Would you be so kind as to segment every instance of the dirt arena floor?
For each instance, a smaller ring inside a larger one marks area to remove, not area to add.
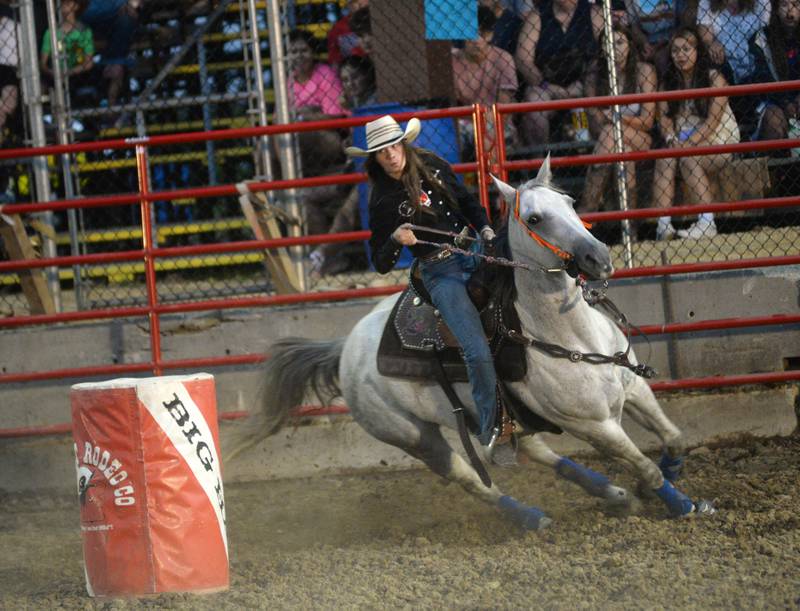
[[[342,608],[513,609],[798,609],[800,598],[800,434],[791,437],[766,440],[745,439],[720,447],[699,447],[692,452],[683,486],[690,495],[714,499],[720,513],[706,520],[669,520],[659,502],[645,501],[640,514],[623,518],[605,514],[600,504],[536,465],[494,472],[495,479],[516,498],[543,507],[556,522],[545,532],[524,533],[506,523],[494,510],[469,498],[462,490],[423,470],[229,485],[226,489],[231,560],[231,589],[215,595],[168,594],[140,600],[93,600],[85,593],[76,497],[24,494],[0,494],[0,609],[338,609]],[[588,465],[610,474],[619,484],[633,487],[631,479],[618,466],[587,458]]]

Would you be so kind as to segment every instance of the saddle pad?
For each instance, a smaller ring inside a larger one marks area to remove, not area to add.
[[[422,301],[411,288],[407,288],[398,299],[387,320],[378,349],[377,362],[378,371],[383,375],[395,377],[434,380],[432,360],[438,357],[441,361],[448,379],[452,382],[467,382],[468,378],[461,351],[452,339],[452,335],[441,320],[436,316],[433,306]],[[516,381],[523,379],[528,371],[523,346],[508,341],[497,332],[496,316],[503,316],[494,306],[487,307],[482,318],[490,333],[489,341],[495,360],[495,366],[499,380]]]

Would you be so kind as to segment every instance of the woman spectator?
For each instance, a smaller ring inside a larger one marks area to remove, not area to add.
[[[288,58],[290,69],[290,84],[292,95],[292,107],[298,120],[306,120],[337,116],[346,114],[339,101],[342,94],[341,83],[335,71],[327,64],[318,62],[314,56],[315,40],[312,34],[304,30],[293,30],[289,33]]]
[[[777,81],[795,80],[800,79],[800,0],[774,0],[772,16],[766,32],[767,47],[766,57],[773,79]],[[788,133],[788,119],[800,119],[800,94],[796,91],[774,94],[770,96],[775,112],[767,115],[763,118],[760,132],[763,139],[785,138]]]
[[[666,142],[669,147],[686,148],[706,145],[735,143],[739,141],[739,130],[726,96],[689,100],[677,100],[659,103],[660,126]],[[657,159],[654,186],[654,201],[659,208],[673,205],[675,190],[675,176],[679,173],[685,185],[689,201],[698,204],[713,202],[712,179],[731,158],[731,153],[687,157]],[[662,89],[669,90],[727,86],[727,81],[718,70],[711,68],[709,54],[696,28],[685,27],[679,29],[673,36],[670,43],[671,63],[666,72]],[[660,217],[657,226],[657,240],[670,239],[675,236],[693,239],[716,236],[717,231],[712,213],[704,213],[687,229],[676,232],[668,216]]]
[[[656,72],[652,65],[641,60],[640,53],[629,28],[621,24],[614,24],[613,29],[615,68],[619,93],[644,93],[656,91],[657,86]],[[623,146],[625,151],[635,151],[649,149],[652,143],[651,129],[654,122],[655,102],[647,102],[620,106],[620,119],[622,127]],[[587,110],[590,130],[596,141],[594,154],[606,154],[615,152],[611,108],[594,107]],[[584,211],[597,210],[603,198],[603,194],[612,168],[607,165],[595,165],[588,168],[580,209]],[[604,53],[601,50],[601,60],[587,83],[586,96],[610,95],[609,77]],[[626,166],[628,200],[630,207],[636,207],[635,166],[629,162]]]
[[[525,101],[533,102],[580,97],[583,93],[583,82],[597,51],[596,42],[603,27],[602,10],[600,5],[591,3],[587,0],[545,0],[538,11],[532,11],[526,19],[519,37],[515,58],[516,64],[526,85]],[[554,111],[526,113],[522,118],[523,136],[528,143],[545,143],[550,141],[550,121]]]
[[[325,202],[324,208],[328,215],[333,217],[325,232],[333,234],[361,229],[359,210],[359,193],[357,185],[331,185],[307,190],[305,201],[313,201]],[[343,88],[342,106],[349,111],[377,103],[374,65],[369,58],[364,56],[351,56],[344,59],[338,68]],[[324,276],[340,273],[346,271],[359,262],[363,248],[361,243],[338,242],[322,244],[310,253],[311,268],[312,274]],[[356,171],[351,162],[341,169],[344,174]],[[314,228],[310,225],[309,232]]]
[[[754,37],[769,24],[771,11],[770,0],[699,0],[697,12],[697,28],[708,50],[712,62],[720,67],[722,73],[728,83],[736,85],[758,82],[764,80],[764,75],[759,72],[759,51],[753,47]],[[762,96],[734,96],[730,103],[741,128],[745,131],[747,136],[753,136],[759,121],[759,115],[764,108],[761,104]]]

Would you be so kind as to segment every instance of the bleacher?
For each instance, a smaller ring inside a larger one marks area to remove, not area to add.
[[[198,33],[216,9],[230,0],[215,0],[206,5],[169,0],[150,0],[133,48],[134,66],[126,80],[131,88],[123,93],[122,108],[115,112],[99,104],[104,91],[84,92],[73,101],[72,117],[83,125],[73,133],[75,141],[165,134],[256,125],[258,116],[253,107],[252,79],[245,72],[253,66],[247,40],[249,33],[242,11],[246,11],[246,2],[231,1],[208,29]],[[252,143],[237,141],[219,141],[150,149],[151,190],[158,191],[239,182],[258,174]],[[157,202],[153,205],[157,246],[218,242],[252,238],[252,234],[234,198]],[[138,206],[94,209],[77,212],[79,251],[83,253],[136,249],[142,245]],[[77,156],[74,160],[76,195],[86,196],[136,192],[136,161],[131,151],[102,152]],[[762,196],[788,195],[784,186],[800,184],[797,158],[767,158],[756,161],[737,157],[729,173],[743,187],[760,186]],[[259,252],[239,255],[191,257],[159,262],[158,271],[163,275],[193,271],[209,275],[239,272],[263,275]],[[345,4],[344,0],[294,0],[288,22],[310,31],[322,42]],[[81,270],[93,288],[90,302],[107,304],[122,303],[117,293],[104,293],[101,287],[140,282],[143,271],[142,264],[95,265]],[[546,146],[518,148],[509,155],[510,159],[533,159],[549,152],[555,156],[590,155],[595,142],[562,139]],[[264,16],[265,2],[255,3],[261,16],[257,23],[265,76],[267,111],[271,122],[275,97],[271,86],[268,35]],[[583,190],[585,166],[576,166],[558,170],[559,183],[577,198]],[[653,163],[639,163],[639,207],[651,206],[648,189],[652,183]],[[59,254],[70,254],[73,243],[63,213],[59,213],[56,240]],[[138,99],[193,35],[185,54],[145,99]],[[749,230],[765,218],[742,220],[742,215],[730,214],[731,222],[722,221],[722,231]],[[753,197],[758,194],[728,185],[720,200]],[[652,222],[639,225],[641,238],[652,239]],[[13,273],[0,277],[0,286],[11,286],[18,281]],[[73,269],[61,269],[61,278],[68,283],[73,280]],[[512,175],[511,183],[522,181],[529,175],[522,171]],[[756,167],[753,181],[739,169]],[[53,165],[53,180],[60,180],[60,169]],[[62,187],[54,182],[57,195]]]
[[[140,119],[132,112],[109,115],[107,107],[97,104],[104,96],[103,90],[83,91],[72,108],[74,118],[84,126],[73,134],[76,141],[106,139],[255,126],[258,117],[248,99],[253,97],[245,70],[252,69],[252,54],[247,52],[249,30],[243,12],[247,3],[231,2],[146,100],[139,102]],[[254,147],[238,140],[151,149],[150,162],[153,191],[241,181],[257,174],[253,154]],[[135,102],[166,62],[197,29],[203,26],[219,3],[186,7],[186,3],[150,0],[133,46],[134,66],[125,79],[131,86],[121,101],[122,106]],[[156,202],[156,241],[160,246],[251,238],[251,234],[236,202],[207,200]],[[110,156],[101,152],[79,156],[73,165],[80,194],[86,196],[135,191],[137,162],[131,154],[119,151]],[[81,212],[80,251],[139,248],[142,239],[136,213],[111,208]],[[338,18],[343,2],[296,0],[290,19],[323,41],[332,25],[331,17]],[[182,269],[218,268],[260,262],[260,253],[225,257],[194,257],[179,261]],[[133,281],[142,266],[95,266],[87,273],[110,283]],[[258,24],[263,68],[268,77],[270,67],[268,37],[265,20]],[[72,240],[63,221],[55,240],[60,253],[68,254]],[[275,96],[267,77],[265,96],[270,122]],[[256,2],[256,8],[264,18],[265,2]],[[72,279],[72,270],[61,270],[63,279]],[[8,275],[1,283],[13,283],[17,279]],[[160,268],[168,270],[176,268],[166,262]],[[127,115],[123,121],[112,121],[120,115]],[[214,165],[213,180],[209,168]]]

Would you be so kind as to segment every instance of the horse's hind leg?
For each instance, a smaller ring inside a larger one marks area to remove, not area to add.
[[[549,525],[551,521],[542,511],[535,507],[525,505],[511,497],[502,493],[496,485],[488,487],[483,483],[475,470],[462,456],[455,452],[443,436],[437,424],[423,421],[408,413],[401,413],[387,409],[379,423],[375,419],[358,421],[371,435],[384,442],[397,447],[425,463],[434,473],[459,484],[469,493],[499,508],[501,512],[522,528],[530,530],[539,530]]]
[[[671,482],[675,481],[681,476],[686,448],[686,444],[684,435],[665,414],[650,388],[641,378],[637,378],[635,384],[626,391],[626,398],[624,409],[634,421],[647,430],[658,436],[662,443],[662,456],[659,463],[659,467],[665,478]]]
[[[638,501],[635,496],[623,488],[613,485],[608,477],[556,453],[548,446],[540,433],[520,438],[520,449],[532,460],[545,466],[553,468],[558,476],[579,486],[590,495],[603,499],[611,509],[627,512],[635,512],[638,508]]]

